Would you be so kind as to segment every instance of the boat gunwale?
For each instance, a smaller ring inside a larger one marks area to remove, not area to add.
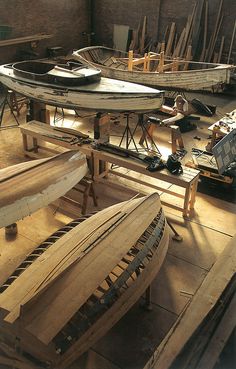
[[[130,71],[112,67],[113,66],[109,67],[100,63],[100,64],[96,62],[87,60],[84,56],[80,55],[80,53],[92,50],[99,50],[103,49],[116,52],[127,53],[127,52],[106,47],[102,46],[92,46],[73,51],[73,55],[79,58],[81,62],[83,61],[87,64],[94,66],[98,66],[102,69],[119,71],[124,73],[128,73],[149,75],[165,75],[166,73],[173,74],[186,74],[196,72],[203,72],[205,73],[210,71],[223,70],[231,70],[236,69],[236,65],[217,63],[201,62],[197,62],[190,60],[180,60],[180,62],[185,63],[203,65],[208,65],[213,67],[208,69],[207,68],[199,69],[186,70],[180,71],[181,70],[175,71],[164,71],[166,72],[150,71],[134,70]],[[172,59],[165,59],[165,61],[171,62],[175,61]],[[136,56],[140,58],[143,56]]]
[[[11,64],[0,65],[0,73],[3,77],[8,78],[15,82],[22,84],[28,85],[29,87],[42,86],[52,90],[63,90],[64,93],[71,92],[81,92],[91,94],[97,93],[103,95],[111,95],[116,94],[120,96],[124,95],[125,98],[136,98],[138,94],[139,97],[147,95],[151,97],[152,94],[155,97],[159,96],[160,97],[164,95],[164,92],[165,91],[153,88],[156,91],[150,91],[140,92],[134,91],[130,92],[108,91],[110,92],[100,90],[99,92],[86,89],[84,91],[83,86],[87,86],[96,85],[100,83],[100,81],[90,83],[85,85],[75,86],[70,86],[48,83],[41,81],[33,80],[22,77],[16,77],[13,72],[13,75],[9,75],[1,72],[1,68],[9,68],[12,72],[12,68],[10,68]],[[137,85],[149,88],[148,86],[142,85],[141,83],[137,83],[126,81],[122,81],[129,84]],[[100,77],[107,79],[113,79],[108,77]],[[114,79],[115,81],[122,82],[121,80]]]

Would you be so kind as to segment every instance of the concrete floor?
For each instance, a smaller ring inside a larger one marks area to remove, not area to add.
[[[142,309],[139,302],[101,339],[86,353],[72,365],[70,369],[141,369],[145,364],[197,290],[224,247],[236,230],[236,203],[224,201],[224,194],[217,198],[214,191],[208,195],[198,192],[194,214],[190,220],[183,219],[181,213],[168,207],[164,208],[166,215],[177,230],[183,237],[183,242],[179,243],[171,240],[168,253],[160,272],[153,282],[152,287],[152,297],[153,309],[149,312]],[[18,233],[15,239],[6,239],[4,229],[0,230],[0,269],[7,264],[9,275],[32,249],[56,230],[72,219],[57,211],[54,207],[49,206],[18,222]],[[226,113],[235,109],[235,98],[224,96],[202,95],[201,100],[206,103],[217,105],[217,115],[211,118],[201,117],[196,130],[183,134],[184,143],[188,151],[193,147],[203,149],[207,143],[209,134],[208,127]],[[0,130],[0,164],[1,168],[27,160],[23,155],[20,131],[18,127]],[[96,189],[100,209],[129,198],[141,189],[137,186],[127,191],[114,190],[101,184],[97,184]],[[81,116],[67,115],[64,122],[58,120],[57,125],[76,127],[93,136],[92,116],[86,112],[81,112]],[[155,134],[158,146],[165,159],[170,152],[170,129],[158,127]],[[111,121],[111,131],[116,135],[120,135],[124,127],[124,119],[118,114]],[[2,126],[15,122],[10,113],[5,113]],[[21,124],[25,121],[25,111],[23,110],[19,119]],[[7,276],[0,272],[0,285]],[[116,136],[112,136],[111,141],[115,143],[120,139]],[[88,211],[95,209],[90,200]],[[160,194],[162,199],[168,200],[168,195]],[[198,136],[202,140],[194,140],[193,136]],[[133,124],[137,121],[134,115]],[[189,153],[185,160],[189,159]]]

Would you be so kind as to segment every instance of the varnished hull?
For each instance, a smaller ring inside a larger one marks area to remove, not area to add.
[[[105,78],[103,76],[99,82],[78,86],[74,86],[70,87],[61,85],[49,84],[39,81],[34,81],[15,75],[11,67],[4,65],[0,67],[0,82],[8,88],[31,99],[45,103],[49,105],[58,106],[70,109],[82,109],[107,112],[116,111],[130,111],[139,112],[152,111],[160,108],[163,102],[163,92],[155,89],[133,83]]]
[[[36,160],[19,164],[0,170],[0,227],[5,227],[31,214],[40,208],[46,206],[67,192],[85,176],[88,170],[85,156],[77,151],[69,151],[51,158]]]
[[[118,62],[120,57],[128,57],[128,54],[120,51],[98,46],[94,46],[81,49],[73,53],[74,57],[81,61],[97,67],[101,70],[103,77],[116,78],[116,79],[139,83],[145,85],[168,90],[179,90],[200,91],[221,92],[230,82],[230,77],[234,67],[230,65],[224,64],[198,63],[189,63],[193,69],[189,70],[167,71],[163,73],[155,71],[148,71],[136,70],[128,71],[128,62],[126,68],[125,68],[123,63],[120,67]],[[117,62],[112,63],[112,61],[109,66],[103,64],[103,60],[107,60],[110,58],[115,60],[117,57]]]
[[[52,367],[65,368],[90,347],[112,327],[131,307],[141,296],[157,274],[163,262],[167,251],[169,238],[166,221],[160,203],[158,194],[153,194],[143,198],[131,200],[111,207],[102,211],[73,227],[68,226],[68,230],[59,240],[55,234],[56,243],[52,243],[52,235],[46,249],[15,281],[12,277],[0,291],[0,306],[5,315],[2,326],[7,330],[21,326],[21,348],[43,362],[52,361]],[[38,342],[37,346],[30,344],[30,341]]]

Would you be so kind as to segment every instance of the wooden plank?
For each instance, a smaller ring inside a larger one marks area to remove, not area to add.
[[[186,61],[184,65],[183,71],[184,69],[185,71],[188,70],[189,62],[190,60],[191,62],[192,56],[192,47],[190,44],[187,49],[186,58],[185,56]]]
[[[132,71],[133,65],[133,50],[130,50],[128,53],[128,71]]]
[[[214,53],[216,43],[218,36],[223,20],[223,15],[220,19],[218,27],[216,33],[214,37],[214,39],[212,43],[212,48],[210,52],[209,58],[209,62],[211,60]],[[214,63],[214,58],[213,61]]]
[[[165,52],[166,55],[169,56],[171,55],[172,48],[173,46],[173,42],[175,34],[176,25],[173,21],[170,28],[169,36]]]
[[[224,45],[225,38],[223,35],[222,37],[219,51],[218,58],[217,62],[220,63],[221,61],[222,54]]]
[[[184,39],[180,55],[182,58],[186,51],[186,47],[189,45],[192,29],[192,25],[195,13],[196,8],[196,4],[195,2],[194,7],[192,13],[188,17],[187,23],[185,28],[186,30]]]
[[[216,36],[219,28],[219,23],[221,18],[222,20],[222,14],[221,16],[223,1],[225,0],[220,0],[220,2],[219,6],[216,20],[214,30],[212,34],[211,40],[208,49],[208,53],[207,58],[206,60],[210,62],[212,57],[216,40]]]
[[[37,41],[45,39],[48,39],[53,37],[53,34],[34,34],[36,35],[20,37],[12,39],[2,40],[0,42],[0,47],[3,46],[8,46],[13,45],[30,42]]]
[[[158,40],[159,36],[159,31],[160,17],[160,13],[162,2],[162,0],[156,0],[156,19],[155,17],[156,21],[156,40]]]
[[[161,51],[160,56],[159,64],[158,65],[157,70],[159,73],[163,73],[164,71],[164,57],[165,59],[164,51]]]
[[[195,59],[196,52],[198,48],[199,38],[200,37],[201,23],[202,18],[203,8],[205,1],[206,0],[199,0],[197,3],[196,11],[195,13],[193,25],[192,30],[192,53]]]
[[[205,60],[206,48],[207,37],[208,25],[208,0],[206,0],[205,5],[204,23],[204,27],[203,42],[202,50],[199,61],[203,61]]]
[[[190,303],[178,319],[170,331],[162,342],[157,348],[152,357],[145,366],[144,369],[168,369],[182,349],[210,311],[211,311],[236,271],[236,234],[227,245],[220,255]]]
[[[236,296],[235,294],[222,318],[220,324],[219,324],[210,340],[210,342],[200,360],[197,366],[197,369],[212,369],[218,360],[219,356],[236,326]]]
[[[227,62],[229,64],[230,59],[232,51],[234,41],[236,29],[236,19],[235,22],[232,35],[230,46],[228,57]]]
[[[185,35],[186,29],[184,28],[180,36],[175,49],[173,53],[173,58],[178,57],[180,56],[180,52],[182,47],[182,45]]]
[[[144,52],[145,48],[145,42],[146,32],[147,22],[147,18],[145,15],[144,17],[142,31],[140,41],[140,53],[142,54]]]

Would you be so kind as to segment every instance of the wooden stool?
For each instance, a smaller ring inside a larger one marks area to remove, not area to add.
[[[177,145],[180,150],[184,149],[184,145],[182,137],[179,126],[173,125],[170,126],[171,130],[171,137],[172,153],[176,153],[177,149]]]
[[[87,208],[87,204],[88,198],[90,195],[93,199],[94,206],[98,206],[96,194],[95,193],[93,181],[85,178],[83,178],[80,182],[79,184],[83,186],[84,186],[84,190],[77,190],[83,193],[83,199],[81,212],[83,215],[86,214]]]
[[[89,196],[91,196],[93,200],[94,206],[98,206],[97,199],[94,188],[93,181],[87,178],[83,178],[79,183],[72,188],[72,192],[73,191],[79,192],[83,194],[82,202],[80,204],[77,199],[73,199],[73,195],[72,197],[68,195],[61,198],[64,202],[73,206],[76,208],[79,207],[77,206],[81,207],[81,211],[82,215],[85,215],[87,211],[87,205]],[[65,208],[65,206],[62,207]]]

